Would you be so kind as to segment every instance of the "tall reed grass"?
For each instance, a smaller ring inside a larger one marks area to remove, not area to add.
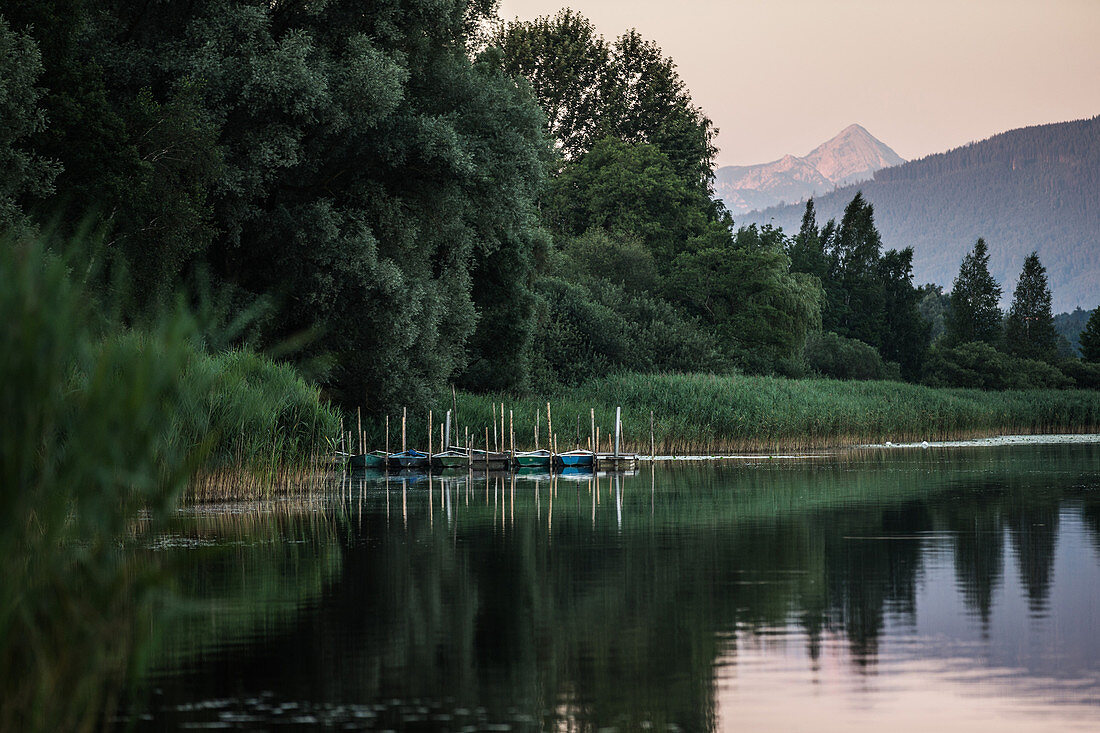
[[[243,351],[212,355],[201,352],[191,318],[179,311],[137,330],[106,322],[104,309],[70,274],[71,264],[49,253],[41,242],[0,241],[0,416],[0,574],[0,730],[89,730],[101,726],[138,657],[151,593],[158,586],[155,571],[135,564],[128,547],[141,540],[139,529],[156,530],[197,475],[199,484],[218,472],[246,470],[268,477],[299,475],[310,469],[314,457],[327,450],[338,431],[337,413],[321,405],[317,392],[288,369]]]
[[[532,447],[535,412],[540,412],[540,444],[546,448],[546,402],[550,402],[560,450],[586,445],[591,429],[590,408],[594,408],[602,448],[606,451],[617,405],[623,408],[624,450],[648,454],[650,449],[650,411],[657,454],[696,454],[818,449],[870,443],[957,439],[1012,433],[1100,432],[1100,391],[1062,390],[991,391],[937,388],[894,382],[844,382],[826,379],[792,379],[753,376],[677,375],[625,375],[604,378],[546,396],[518,398],[507,395],[458,394],[459,435],[470,425],[478,446],[484,442],[484,427],[493,425],[493,404],[499,432],[499,403],[512,412],[518,448]],[[427,443],[423,417],[418,415],[410,431],[417,446]],[[383,436],[373,424],[369,436],[376,446]],[[434,414],[451,408],[441,400]],[[391,446],[397,432],[391,417]]]

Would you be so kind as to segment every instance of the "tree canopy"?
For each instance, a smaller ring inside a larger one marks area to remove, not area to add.
[[[693,101],[671,58],[666,57],[656,44],[645,39],[634,29],[609,42],[598,34],[590,20],[567,8],[552,16],[543,16],[530,21],[517,20],[503,26],[489,41],[502,49],[502,66],[508,73],[527,78],[538,102],[547,113],[549,131],[566,160],[578,160],[608,136],[626,143],[653,145],[667,157],[674,171],[691,186],[710,190],[716,148],[713,141],[718,131]]]
[[[1006,321],[1005,330],[1005,344],[1009,353],[1022,358],[1053,362],[1057,355],[1057,334],[1054,327],[1051,303],[1052,298],[1045,270],[1036,253],[1032,252],[1025,260],[1022,271]]]
[[[994,345],[1000,343],[1002,331],[1001,320],[1002,316],[998,303],[1001,293],[1001,287],[988,272],[989,254],[985,240],[979,237],[974,247],[964,258],[950,295],[950,307],[945,317],[946,337],[949,343],[983,342]]]

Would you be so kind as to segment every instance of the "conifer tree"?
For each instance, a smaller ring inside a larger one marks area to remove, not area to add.
[[[1052,297],[1045,269],[1042,265],[1036,252],[1032,252],[1025,260],[1006,323],[1005,339],[1007,350],[1015,356],[1054,362],[1057,354],[1057,334],[1053,324]]]
[[[1084,361],[1096,363],[1100,363],[1100,307],[1097,307],[1092,313],[1080,337],[1081,354]]]
[[[945,317],[946,338],[949,343],[983,342],[993,344],[1000,342],[1002,333],[1001,321],[1002,316],[998,303],[1002,289],[988,271],[989,258],[988,249],[983,239],[979,237],[972,251],[965,256],[958,275],[954,281],[950,298],[950,306]]]

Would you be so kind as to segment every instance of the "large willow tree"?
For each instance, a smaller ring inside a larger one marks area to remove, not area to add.
[[[39,219],[75,226],[93,214],[111,251],[124,264],[137,301],[144,304],[166,299],[197,270],[207,270],[239,306],[261,299],[274,305],[259,327],[261,344],[305,343],[299,357],[329,356],[328,386],[342,402],[376,408],[418,403],[462,373],[476,386],[507,387],[524,379],[532,316],[529,274],[541,235],[534,205],[551,154],[542,113],[526,91],[498,67],[471,56],[473,34],[495,4],[481,0],[332,0],[328,2],[200,0],[188,3],[64,0],[12,0],[0,7],[14,31],[28,33],[41,47],[46,128],[34,136],[31,152],[60,163],[56,197],[24,198]]]

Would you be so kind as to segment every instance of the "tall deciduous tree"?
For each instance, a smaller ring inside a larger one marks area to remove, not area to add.
[[[577,160],[605,138],[612,137],[627,143],[645,143],[655,146],[668,158],[677,174],[691,185],[709,191],[713,173],[715,127],[695,104],[671,59],[665,56],[659,47],[632,29],[609,44],[584,17],[567,8],[554,16],[508,23],[490,40],[503,51],[502,66],[509,73],[527,78],[541,107],[547,112],[549,130],[566,160]]]
[[[1020,357],[1051,362],[1057,357],[1057,333],[1053,325],[1052,296],[1045,269],[1042,265],[1036,252],[1032,252],[1025,259],[1022,271],[1006,321],[1005,344],[1008,352]]]
[[[262,326],[261,346],[312,336],[301,357],[334,356],[326,387],[343,403],[376,408],[417,405],[461,374],[471,386],[498,388],[521,385],[526,377],[534,304],[532,285],[534,251],[547,246],[535,204],[553,157],[541,113],[529,91],[501,70],[498,57],[470,57],[471,34],[493,5],[489,0],[330,0],[320,3],[213,0],[178,3],[11,0],[3,5],[5,16],[42,44],[48,128],[33,137],[38,154],[59,158],[65,169],[56,184],[67,196],[40,202],[44,220],[64,208],[63,223],[74,226],[93,210],[128,267],[139,293],[170,289],[195,269],[206,268],[238,304],[260,298],[274,304]]]
[[[36,85],[42,72],[41,55],[35,41],[25,33],[15,32],[4,17],[0,14],[0,230],[11,228],[23,228],[29,225],[23,205],[28,199],[43,198],[52,193],[53,180],[56,174],[56,164],[35,153],[29,144],[29,138],[45,129],[46,117],[39,104],[43,92]]]
[[[984,239],[979,238],[972,251],[965,256],[958,275],[953,284],[950,296],[950,307],[945,318],[945,337],[950,345],[971,342],[982,342],[990,344],[999,344],[1002,338],[1002,314],[998,304],[1002,288],[991,275],[988,268],[989,258],[988,249]]]
[[[1082,359],[1089,362],[1100,363],[1100,307],[1098,307],[1092,313],[1081,334],[1080,339],[1081,351]]]

